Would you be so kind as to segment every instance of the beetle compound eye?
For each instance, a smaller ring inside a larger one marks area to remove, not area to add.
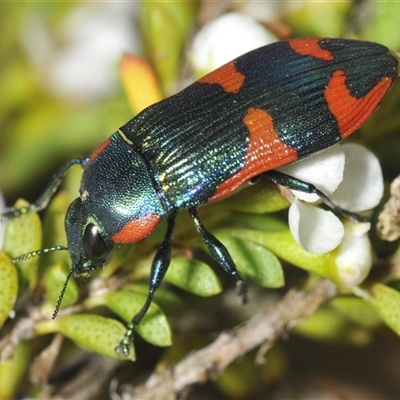
[[[91,223],[86,226],[83,238],[83,248],[87,257],[90,259],[100,259],[104,257],[108,251],[108,247],[101,236],[98,227]]]

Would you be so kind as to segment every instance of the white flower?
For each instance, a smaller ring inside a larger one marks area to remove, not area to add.
[[[374,154],[369,151],[363,146],[352,143],[346,143],[341,146],[345,154],[346,160],[343,179],[339,186],[335,191],[330,198],[335,203],[344,209],[355,212],[369,210],[377,206],[381,200],[383,195],[384,185],[382,171],[379,161]]]
[[[345,164],[345,154],[341,146],[337,145],[298,162],[279,168],[278,170],[288,175],[293,176],[306,182],[312,183],[320,190],[329,197],[331,197],[332,193],[336,190],[343,179]],[[298,199],[310,202],[314,202],[320,200],[319,196],[315,194],[310,194],[298,191],[293,191],[293,193]]]
[[[342,223],[333,213],[303,202],[295,198],[289,210],[289,226],[295,240],[308,252],[319,254],[329,252],[339,245],[343,238],[344,234],[344,228]]]
[[[105,2],[101,3],[83,3],[73,8],[64,20],[57,27],[56,32],[52,34],[48,23],[42,15],[33,11],[24,25],[29,29],[23,30],[22,35],[26,50],[33,61],[44,74],[43,78],[49,90],[58,95],[78,98],[84,100],[89,100],[109,94],[117,88],[118,77],[115,66],[119,60],[122,53],[128,51],[136,51],[138,47],[137,36],[133,30],[132,17],[137,8],[134,3],[114,2]]]
[[[348,221],[344,221],[345,233],[338,249],[338,255],[335,260],[338,277],[342,284],[348,287],[356,286],[364,280],[368,274],[372,265],[372,248],[369,240],[368,233],[370,227],[370,223],[361,223],[353,224]]]
[[[264,28],[264,26],[247,15],[232,12],[225,14],[204,26],[195,37],[191,54],[191,59],[193,68],[197,76],[201,76],[219,67],[245,53],[256,48],[269,44],[278,40],[277,37]]]
[[[383,193],[383,178],[379,162],[375,156],[365,148],[359,145],[351,143],[347,143],[340,146],[335,146],[325,151],[307,159],[279,169],[282,172],[313,184],[333,201],[337,205],[348,211],[357,212],[373,208],[380,203]],[[292,191],[292,204],[289,211],[289,226],[296,241],[307,251],[313,253],[326,253],[336,248],[342,243],[341,248],[348,254],[352,252],[348,247],[356,241],[346,239],[346,229],[356,230],[369,225],[352,223],[344,226],[337,216],[330,210],[324,210],[308,203],[317,201],[319,196]],[[360,259],[360,263],[371,263],[369,250]],[[358,224],[361,228],[355,228]]]

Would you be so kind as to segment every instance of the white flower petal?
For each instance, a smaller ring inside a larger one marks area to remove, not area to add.
[[[344,232],[343,224],[331,211],[327,211],[300,201],[296,199],[289,208],[289,226],[293,236],[299,245],[309,252],[319,254],[329,252],[338,246],[343,238]]]
[[[372,263],[372,250],[368,235],[368,232],[370,228],[370,223],[356,223],[345,222],[345,234],[338,250],[339,254],[336,260],[337,269],[340,280],[345,286],[349,287],[357,285],[365,279],[371,269]]]
[[[116,90],[119,80],[114,68],[124,51],[137,52],[139,45],[132,19],[138,11],[138,7],[132,2],[87,2],[74,7],[70,11],[57,27],[56,34],[58,41],[54,39],[48,22],[40,13],[32,12],[29,29],[24,29],[22,33],[25,48],[32,61],[36,63],[41,71],[45,71],[45,82],[49,90],[57,95],[89,100],[108,95]]]
[[[204,26],[194,39],[191,58],[193,68],[197,75],[203,75],[219,67],[245,53],[249,51],[267,44],[277,41],[277,37],[270,33],[259,23],[252,18],[246,15],[232,12],[225,14]]]
[[[305,159],[278,169],[280,171],[309,183],[313,184],[321,191],[328,196],[334,192],[342,180],[345,161],[345,155],[340,146],[338,145],[330,148],[320,153],[314,155]],[[316,194],[309,194],[297,191],[293,191],[296,197],[307,202],[314,202],[320,199]]]
[[[347,210],[352,211],[360,211],[372,209],[378,205],[383,195],[384,186],[382,172],[380,164],[376,156],[364,147],[354,143],[347,143],[342,145],[346,158],[343,180],[331,198],[334,203]]]

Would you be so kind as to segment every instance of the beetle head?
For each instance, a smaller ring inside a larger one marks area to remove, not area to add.
[[[153,182],[152,173],[141,155],[132,144],[123,138],[119,133],[115,133],[96,150],[85,166],[80,188],[80,197],[74,200],[68,211],[65,224],[70,255],[73,263],[73,274],[88,273],[104,265],[106,255],[113,249],[114,245],[133,243],[139,241],[152,232],[155,227],[161,222],[166,213]]]
[[[78,198],[73,201],[68,210],[65,222],[68,243],[68,247],[73,265],[72,270],[73,274],[89,273],[95,269],[103,266],[105,262],[105,256],[112,250],[113,245],[108,235],[99,226],[97,222],[91,219],[82,203],[81,199]]]

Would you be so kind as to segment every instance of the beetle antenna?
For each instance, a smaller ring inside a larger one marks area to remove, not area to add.
[[[74,272],[74,268],[72,268],[68,274],[67,276],[64,284],[59,297],[57,301],[55,309],[53,313],[52,319],[54,319],[56,318],[61,306],[62,301],[68,285],[68,283],[70,279]]]
[[[29,259],[38,256],[55,251],[68,250],[68,248],[59,244],[58,246],[54,246],[49,248],[41,249],[27,253],[12,259],[12,262],[15,263]],[[55,319],[59,311],[61,304],[63,298],[69,281],[74,271],[73,267],[67,276],[67,277],[62,290],[58,299],[55,310],[54,310],[52,319]]]
[[[29,259],[38,256],[51,252],[56,251],[64,250],[68,250],[68,248],[64,246],[58,245],[59,246],[54,246],[49,248],[41,249],[27,253],[12,259],[12,262],[15,263]]]

